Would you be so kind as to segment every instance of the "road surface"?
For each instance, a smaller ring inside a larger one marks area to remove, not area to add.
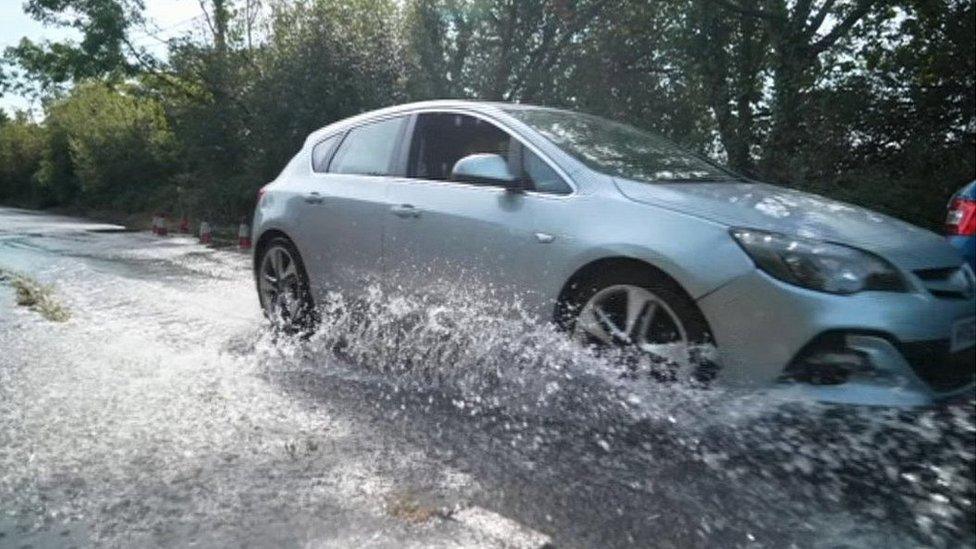
[[[629,547],[866,547],[957,546],[974,542],[974,403],[911,414],[885,410],[849,410],[777,401],[763,395],[653,384],[619,378],[612,366],[547,329],[495,311],[479,296],[454,299],[434,310],[375,289],[364,315],[335,315],[308,341],[274,337],[260,315],[246,254],[205,248],[189,237],[158,237],[103,224],[19,210],[0,209],[0,348],[0,547],[120,546],[383,547]],[[49,288],[50,300],[69,314],[67,321],[50,321],[41,311],[16,304],[13,275],[25,276]]]

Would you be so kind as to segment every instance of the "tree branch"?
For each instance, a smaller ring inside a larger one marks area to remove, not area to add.
[[[807,38],[814,36],[823,24],[836,2],[836,0],[827,0],[824,5],[815,15],[804,33]]]
[[[798,0],[794,8],[792,18],[796,24],[801,28],[804,28],[809,17],[811,9],[812,0]]]
[[[217,33],[214,26],[208,11],[207,11],[204,0],[198,0],[200,7],[205,19],[205,21],[211,32],[212,36],[216,36]]]
[[[554,28],[550,34],[545,32],[550,29],[544,29],[543,41],[529,54],[529,61],[525,66],[525,70],[516,75],[515,83],[509,91],[507,98],[510,99],[525,86],[532,76],[549,72],[558,58],[557,54],[564,51],[570,40],[588,24],[602,13],[609,0],[598,0],[583,14],[578,14],[564,32],[556,39]]]
[[[156,77],[164,84],[188,97],[193,97],[194,92],[189,89],[182,81],[178,79],[174,82],[172,76],[160,71],[156,65],[144,59],[141,53],[131,42],[127,36],[123,36],[122,40],[140,67],[149,74]]]
[[[707,0],[728,10],[733,11],[741,15],[759,18],[769,20],[775,20],[782,21],[784,17],[764,9],[754,8],[747,8],[731,0]]]
[[[812,45],[811,49],[812,55],[817,55],[830,47],[849,32],[853,26],[859,22],[876,4],[878,0],[860,0],[851,12],[826,35]]]

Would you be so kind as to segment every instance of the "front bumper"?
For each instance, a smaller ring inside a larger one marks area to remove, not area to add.
[[[961,236],[957,235],[947,237],[947,240],[951,246],[958,250],[963,259],[976,271],[976,236]]]
[[[896,406],[924,406],[946,399],[964,398],[973,395],[973,379],[955,379],[960,369],[965,372],[968,351],[968,375],[972,375],[972,348],[962,353],[948,354],[948,341],[954,321],[976,315],[976,300],[939,298],[927,293],[864,292],[852,295],[835,295],[812,291],[786,284],[756,270],[734,280],[699,300],[699,306],[709,322],[718,345],[722,369],[719,375],[723,384],[765,387],[783,396],[853,404]],[[784,372],[808,347],[827,334],[839,334],[850,348],[868,359],[873,367],[869,374],[850,376],[844,383],[820,384],[784,381]]]

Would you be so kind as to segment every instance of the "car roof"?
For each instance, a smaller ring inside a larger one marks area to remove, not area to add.
[[[319,141],[327,135],[354,125],[362,121],[373,118],[409,112],[420,109],[461,109],[490,114],[502,114],[502,110],[521,109],[540,109],[545,107],[525,104],[501,102],[451,99],[441,99],[406,103],[365,112],[334,122],[311,133],[306,140],[306,144]]]
[[[961,188],[956,194],[955,197],[965,198],[973,200],[976,200],[976,180],[974,180],[969,183]]]

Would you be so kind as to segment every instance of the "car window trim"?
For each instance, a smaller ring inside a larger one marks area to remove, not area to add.
[[[405,119],[401,123],[397,137],[397,141],[391,154],[390,162],[387,168],[388,173],[385,177],[397,177],[402,175],[401,167],[400,159],[406,138],[406,134],[407,128],[411,126],[415,117],[413,114],[401,114],[400,116]]]
[[[325,171],[320,173],[327,174],[331,174],[335,175],[334,172],[331,172],[332,164],[336,154],[341,146],[347,138],[351,130],[350,128],[345,128],[341,133],[341,135],[329,157],[329,161],[326,165]]]
[[[398,177],[408,178],[409,170],[410,154],[413,143],[413,138],[415,130],[419,117],[418,112],[410,112],[409,119],[404,134],[398,149],[397,166]]]
[[[407,110],[373,116],[344,127],[317,140],[316,144],[331,137],[342,134],[341,139],[331,153],[327,169],[331,169],[331,164],[335,154],[351,130],[373,123],[399,117],[409,117],[404,127],[399,148],[400,158],[395,166],[397,172],[384,176],[363,176],[367,177],[381,177],[403,181],[446,183],[467,188],[492,188],[503,190],[501,187],[481,186],[455,182],[410,178],[406,176],[406,167],[405,162],[409,162],[409,158],[401,158],[405,155],[409,156],[409,150],[413,140],[413,132],[418,114],[431,113],[460,114],[472,116],[493,124],[517,141],[520,145],[529,149],[553,169],[556,173],[572,191],[565,194],[529,190],[525,190],[525,194],[549,199],[560,200],[571,199],[579,194],[579,189],[567,172],[538,147],[520,135],[508,125],[494,116],[472,109],[461,107],[427,107]],[[312,169],[312,176],[344,175],[328,171],[324,172],[317,172]],[[311,168],[311,149],[308,150],[309,164]]]
[[[530,153],[535,154],[534,152],[519,141],[518,140],[515,149],[517,158],[514,160],[522,177],[529,180],[529,175],[525,165],[526,151]],[[560,178],[569,190],[569,192],[561,192],[541,191],[536,188],[531,190],[540,194],[560,196],[567,196],[573,193],[573,188],[569,186],[558,172],[553,169],[553,173]],[[552,169],[551,163],[544,163],[548,166]],[[536,182],[532,181],[532,185],[535,186]],[[540,159],[542,158],[536,154]]]
[[[328,174],[328,168],[330,167],[332,158],[339,146],[345,138],[346,130],[341,130],[329,134],[316,141],[309,149],[309,163],[310,169],[313,174]],[[338,138],[329,151],[325,160],[325,171],[316,170],[314,159],[314,149],[328,140]]]
[[[483,191],[499,194],[512,193],[504,187],[499,185],[483,185],[445,180],[440,180],[401,176],[391,178],[396,182],[419,185],[430,185],[450,187],[461,189]],[[534,191],[526,191],[522,194],[549,199],[561,199],[569,195],[561,195],[550,193],[542,193]]]

